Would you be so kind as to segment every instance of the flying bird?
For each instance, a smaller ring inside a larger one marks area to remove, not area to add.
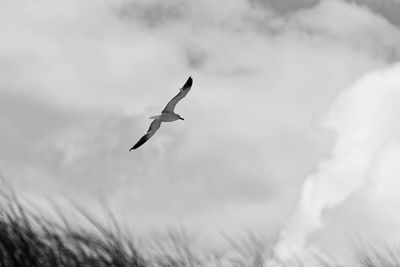
[[[192,77],[190,76],[179,92],[175,97],[171,99],[162,111],[160,115],[151,116],[150,119],[154,119],[153,120],[146,134],[139,139],[139,140],[130,150],[134,150],[138,148],[148,141],[160,127],[162,122],[170,122],[178,120],[185,120],[182,117],[174,112],[175,107],[179,101],[187,95],[191,88],[193,81]]]

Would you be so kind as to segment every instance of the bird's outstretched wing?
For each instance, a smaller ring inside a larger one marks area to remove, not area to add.
[[[142,145],[152,137],[156,131],[160,128],[161,122],[161,120],[155,119],[150,125],[150,126],[146,134],[140,138],[138,142],[130,149],[130,151],[136,149]]]
[[[192,77],[190,76],[186,82],[180,90],[180,92],[172,99],[169,102],[163,110],[162,113],[169,113],[174,112],[174,109],[177,103],[186,96],[189,91],[190,91],[193,81]]]

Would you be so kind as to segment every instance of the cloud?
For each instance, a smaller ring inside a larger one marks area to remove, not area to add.
[[[399,51],[396,44],[400,38],[399,32],[397,28],[389,23],[385,18],[372,15],[368,9],[353,4],[349,4],[339,1],[323,1],[312,9],[300,11],[293,17],[290,25],[294,25],[295,28],[301,28],[301,31],[333,39],[337,42],[342,42],[347,45],[350,45],[356,48],[368,50],[369,53],[377,53],[380,57],[384,56],[393,61],[399,59]],[[339,13],[342,17],[341,21],[336,19]],[[376,44],[379,39],[379,45]]]
[[[329,224],[329,216],[324,213],[336,213],[334,209],[348,209],[344,204],[356,195],[357,206],[352,205],[352,213],[347,216],[334,219],[336,224],[340,222],[344,230],[340,236],[350,233],[352,228],[356,233],[366,237],[373,232],[366,225],[371,226],[380,233],[387,231],[387,227],[400,219],[393,209],[400,200],[396,194],[399,184],[394,177],[399,177],[399,169],[396,163],[396,157],[400,151],[400,125],[396,117],[399,112],[400,90],[400,82],[398,78],[400,71],[400,65],[398,64],[383,70],[375,71],[366,75],[347,90],[343,91],[335,102],[326,123],[327,127],[335,131],[336,140],[329,156],[319,164],[318,170],[306,178],[303,187],[299,205],[295,214],[282,233],[282,248],[287,241],[289,247],[300,248],[305,247],[311,235],[323,228],[325,224]],[[381,209],[387,210],[382,220],[373,219],[379,214]],[[360,227],[353,227],[361,221],[364,226]]]
[[[310,9],[315,6],[323,2],[328,2],[325,0],[289,0],[285,1],[273,0],[252,0],[249,2],[258,8],[264,8],[272,11],[279,14],[290,14],[299,10],[305,9]],[[381,16],[388,20],[392,25],[400,26],[400,20],[398,14],[400,11],[400,1],[396,0],[345,0],[345,2],[357,4],[360,7],[364,7]]]
[[[272,0],[262,1],[264,0],[250,0],[250,4],[251,3],[257,6],[261,6],[261,7],[274,10],[275,12],[284,13],[288,13],[296,11],[300,9],[305,9],[310,8],[319,3],[320,0],[290,0],[286,1]]]
[[[382,15],[384,17],[389,21],[398,27],[400,26],[400,20],[398,16],[397,15],[400,10],[400,1],[396,0],[385,0],[381,1],[377,0],[351,0],[348,2],[353,2],[363,6],[365,6],[371,9],[372,11]]]

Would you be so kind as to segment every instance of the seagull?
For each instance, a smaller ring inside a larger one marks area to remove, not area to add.
[[[139,140],[130,150],[134,150],[138,148],[148,141],[160,127],[162,122],[170,122],[178,120],[185,120],[182,117],[174,112],[175,107],[179,101],[187,95],[191,88],[193,81],[192,77],[190,75],[188,79],[175,97],[171,99],[162,111],[160,115],[151,116],[150,119],[154,119],[153,120],[146,134],[139,139]]]

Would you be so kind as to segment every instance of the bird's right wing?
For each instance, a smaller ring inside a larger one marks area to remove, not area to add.
[[[169,102],[163,110],[162,113],[170,113],[174,112],[174,109],[177,103],[186,96],[189,91],[190,91],[193,81],[192,77],[190,76],[182,88],[181,88],[179,93],[172,99]]]
[[[140,138],[138,142],[130,149],[130,151],[136,149],[142,145],[149,140],[160,127],[161,123],[161,120],[155,119],[150,125],[150,126],[146,134]]]

